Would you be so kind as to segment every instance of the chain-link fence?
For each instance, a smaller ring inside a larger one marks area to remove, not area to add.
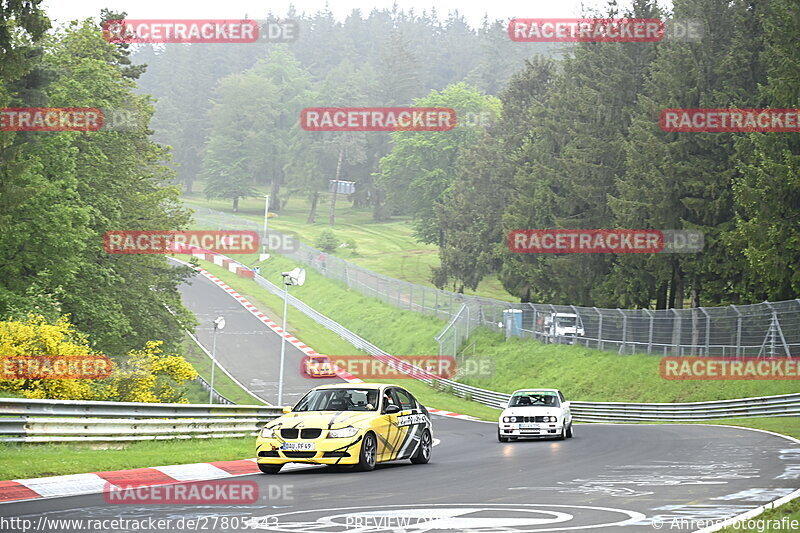
[[[800,300],[737,306],[658,310],[607,309],[543,304],[523,304],[461,294],[413,284],[376,273],[302,243],[291,250],[282,250],[281,254],[316,270],[327,277],[343,282],[351,289],[401,308],[437,317],[449,323],[436,338],[442,355],[456,355],[477,326],[482,326],[505,332],[506,336],[532,338],[551,343],[579,344],[603,350],[612,350],[622,354],[645,353],[660,355],[690,355],[731,357],[760,356],[800,356]],[[197,208],[194,219],[205,228],[262,230],[260,224],[237,216],[205,208]]]

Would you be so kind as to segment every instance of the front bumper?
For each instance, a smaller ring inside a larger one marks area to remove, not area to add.
[[[285,441],[273,438],[266,438],[258,437],[256,445],[256,452],[257,462],[261,464],[271,464],[275,465],[295,462],[299,463],[320,464],[358,464],[361,449],[362,435],[356,435],[355,437],[343,438],[320,438],[311,440],[301,439]],[[282,450],[283,442],[290,443],[296,443],[301,442],[314,444],[314,451],[302,451]]]
[[[520,423],[500,423],[498,426],[500,436],[507,437],[539,438],[550,437],[557,437],[561,435],[563,428],[563,423],[540,423],[538,428],[532,428],[520,429]]]

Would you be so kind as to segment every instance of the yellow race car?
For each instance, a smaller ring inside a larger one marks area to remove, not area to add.
[[[408,391],[395,385],[362,383],[354,384],[347,383],[321,386],[311,390],[290,410],[286,407],[284,415],[266,424],[256,441],[257,463],[263,473],[278,473],[283,465],[290,462],[333,465],[353,465],[362,472],[372,470],[377,463],[406,459],[410,459],[412,463],[423,464],[429,462],[433,445],[432,426],[429,412]]]

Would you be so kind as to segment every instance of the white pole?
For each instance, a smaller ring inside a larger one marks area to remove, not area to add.
[[[209,404],[213,404],[214,380],[214,372],[216,364],[215,352],[216,346],[217,322],[214,323],[214,328],[212,346],[212,364],[211,385],[209,393]]]
[[[283,316],[282,337],[280,359],[278,389],[278,398],[277,405],[282,407],[283,403],[282,400],[284,368],[285,349],[286,321],[287,312],[288,292],[288,284],[285,283]]]
[[[271,195],[265,195],[265,209],[263,231],[263,244],[262,253],[266,253],[267,239],[268,219],[269,197]]]

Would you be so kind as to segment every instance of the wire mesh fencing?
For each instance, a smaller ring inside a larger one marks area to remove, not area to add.
[[[748,305],[659,310],[639,309],[618,309],[510,302],[431,288],[396,279],[368,270],[353,263],[295,240],[294,246],[279,252],[331,279],[342,282],[350,289],[397,307],[439,318],[448,323],[436,337],[441,355],[457,356],[476,327],[484,327],[504,332],[507,337],[534,338],[547,343],[577,344],[624,354],[648,353],[653,355],[744,357],[800,357],[800,299]],[[195,221],[210,229],[249,229],[263,233],[260,223],[206,208],[196,208]]]

